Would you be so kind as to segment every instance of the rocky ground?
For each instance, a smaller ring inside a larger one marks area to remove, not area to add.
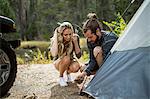
[[[18,65],[18,69],[17,76],[16,80],[13,86],[10,90],[8,94],[3,98],[1,99],[88,99],[87,97],[79,96],[78,93],[78,88],[76,84],[74,83],[69,83],[69,86],[65,87],[61,87],[59,86],[57,80],[58,82],[58,72],[57,72],[52,64],[47,64],[43,65],[39,64],[34,65],[36,64],[32,65]],[[76,77],[78,73],[77,74],[73,74],[71,75],[75,78]]]

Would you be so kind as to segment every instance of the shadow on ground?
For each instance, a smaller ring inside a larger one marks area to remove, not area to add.
[[[69,86],[65,87],[62,87],[58,85],[54,85],[56,86],[52,87],[51,92],[51,97],[48,99],[91,99],[85,96],[81,96],[78,94],[78,90],[79,90],[76,84],[74,83],[69,83]]]

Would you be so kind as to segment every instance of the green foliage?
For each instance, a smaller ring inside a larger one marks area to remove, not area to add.
[[[20,36],[22,40],[48,40],[48,37],[51,37],[54,30],[57,26],[57,22],[59,22],[68,21],[81,27],[84,20],[85,21],[86,19],[86,15],[90,12],[96,12],[101,22],[103,19],[104,21],[109,22],[114,19],[117,12],[121,12],[121,14],[123,13],[125,9],[129,4],[131,0],[0,0],[0,15],[4,15],[14,19],[17,25],[17,32],[21,34],[18,36]],[[133,15],[136,10],[142,2],[144,0],[135,0],[135,2],[129,10],[125,13],[124,18],[127,23],[129,20]]]
[[[18,48],[23,49],[33,49],[38,48],[42,51],[48,50],[47,49],[49,46],[50,42],[44,41],[23,41],[22,43],[21,41],[21,46]]]
[[[51,62],[51,61],[50,57],[48,60],[45,54],[46,52],[44,50],[43,54],[39,49],[36,49],[38,50],[33,53],[34,54],[33,59],[31,62],[31,64],[47,64]],[[49,56],[50,56],[50,55],[49,54]]]
[[[50,39],[50,33],[45,33],[41,35],[44,39],[45,40],[49,41]]]
[[[22,57],[18,56],[17,57],[17,64],[25,64],[25,61]]]
[[[84,51],[88,52],[87,43],[85,38],[80,38],[80,46],[82,50],[83,51]]]
[[[14,18],[15,16],[15,14],[10,5],[9,0],[0,0],[0,15],[7,16],[7,17]]]
[[[87,43],[85,38],[80,38],[80,46],[83,53],[83,54],[79,60],[82,62],[87,62],[89,60],[89,56],[88,52]]]
[[[48,52],[49,42],[33,41],[23,41],[22,43],[21,41],[21,45],[17,50],[16,48],[17,60],[18,64],[42,64],[51,63],[52,61],[50,57],[51,56],[49,50]],[[86,39],[85,38],[81,38],[80,41],[80,45],[81,49],[83,52],[83,54],[79,60],[83,62],[84,62],[88,61],[89,57],[87,49]]]
[[[49,42],[43,41],[25,41],[21,42],[21,45],[16,51],[17,56],[18,64],[29,64],[27,63],[32,64],[45,64],[51,62],[50,57],[50,53],[48,53]]]
[[[111,23],[103,21],[103,23],[109,27],[110,31],[111,31],[115,33],[119,36],[124,30],[126,26],[126,25],[125,21],[119,13],[117,15],[117,21],[112,21]]]
[[[22,55],[17,55],[17,60],[18,64],[47,64],[51,63],[50,55],[49,52],[47,57],[46,52],[47,51],[42,52],[38,47],[36,50],[29,50]]]
[[[81,62],[87,62],[89,59],[89,55],[87,51],[83,51],[83,54],[81,58],[80,59]]]
[[[134,2],[133,5],[132,3],[128,10],[124,13],[124,12],[126,8],[130,5],[131,1],[133,1],[133,0],[109,0],[114,2],[112,4],[114,7],[115,11],[114,15],[115,15],[119,12],[120,12],[122,16],[123,12],[124,14],[123,17],[126,22],[127,23],[128,23],[134,14],[137,10],[144,0],[134,0]]]

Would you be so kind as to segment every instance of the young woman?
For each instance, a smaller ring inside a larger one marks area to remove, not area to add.
[[[71,24],[72,23],[67,22],[63,22],[60,26],[55,29],[54,34],[51,40],[51,50],[50,50],[52,55],[54,59],[54,61],[53,63],[56,68],[59,72],[59,77],[60,75],[59,82],[60,86],[67,86],[67,84],[63,77],[66,70],[67,78],[67,82],[70,82],[71,80],[70,72],[71,73],[79,72],[77,71],[80,69],[80,65],[78,61],[77,63],[76,57],[79,58],[81,57],[81,50],[79,44],[79,37],[76,33],[75,35],[73,27]],[[74,53],[76,54],[73,54]]]

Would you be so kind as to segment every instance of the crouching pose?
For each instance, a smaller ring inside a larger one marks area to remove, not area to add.
[[[81,51],[79,43],[79,36],[75,33],[74,32],[73,25],[72,27],[71,23],[67,22],[63,22],[60,26],[55,29],[53,37],[51,39],[51,48],[50,50],[53,57],[54,61],[53,63],[55,67],[59,72],[59,82],[60,86],[67,86],[67,83],[65,82],[70,82],[72,80],[70,74],[71,73],[79,72],[77,71],[80,69],[80,65],[78,61],[77,62],[76,58],[80,58],[81,56]],[[63,76],[64,76],[65,73],[67,76],[67,81],[65,80]]]
[[[88,18],[84,24],[83,27],[83,33],[87,40],[87,44],[89,51],[89,55],[90,59],[87,65],[84,66],[85,68],[81,74],[79,74],[75,81],[80,82],[80,84],[83,80],[85,76],[89,76],[95,74],[99,68],[100,68],[104,61],[107,57],[108,56],[111,49],[115,43],[118,38],[114,33],[110,32],[103,31],[101,30],[101,26],[99,22],[95,13],[90,13],[89,15],[88,13]]]

